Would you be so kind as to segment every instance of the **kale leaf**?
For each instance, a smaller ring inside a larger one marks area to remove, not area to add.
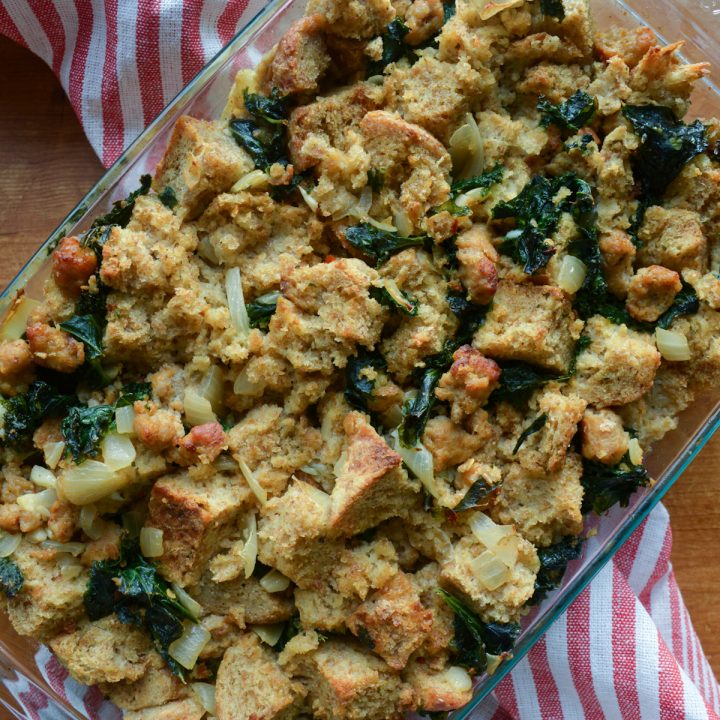
[[[414,236],[404,237],[398,234],[380,229],[368,223],[361,223],[345,229],[345,237],[350,244],[366,256],[378,266],[384,263],[394,254],[408,247],[423,247],[430,251],[433,241],[427,236]]]
[[[399,437],[403,445],[407,447],[414,447],[421,437],[433,407],[436,401],[435,390],[440,379],[442,371],[436,368],[429,368],[423,373],[418,391],[414,398],[408,401],[403,408],[403,420],[399,430]]]
[[[59,327],[70,335],[84,344],[85,350],[85,374],[87,379],[93,387],[102,387],[110,383],[117,374],[105,369],[102,364],[103,352],[103,345],[102,340],[105,328],[106,319],[104,314],[105,306],[103,302],[102,307],[97,307],[98,314],[76,315],[66,321],[60,323]]]
[[[500,489],[500,485],[493,485],[483,478],[480,478],[473,483],[459,503],[453,508],[453,512],[461,512],[473,509],[484,509],[490,506]]]
[[[140,182],[140,187],[129,194],[127,198],[120,200],[114,202],[110,211],[94,220],[91,227],[98,228],[105,226],[117,225],[124,228],[130,221],[137,198],[148,193],[150,189],[152,180],[149,174],[141,175]]]
[[[554,380],[558,380],[560,376],[553,374],[539,371],[529,364],[517,361],[501,364],[501,375],[499,383],[492,395],[493,401],[505,401],[515,405],[519,405],[525,402],[535,390]]]
[[[383,74],[386,67],[390,64],[398,61],[404,57],[407,57],[411,50],[405,41],[405,36],[409,33],[409,29],[402,19],[396,17],[387,27],[381,37],[382,41],[382,54],[379,60],[369,62],[367,68],[367,77],[370,77]]]
[[[151,394],[151,384],[147,382],[135,382],[124,385],[121,389],[118,399],[115,404],[116,409],[134,404],[135,401],[142,400],[149,398]]]
[[[572,96],[565,101],[558,104],[554,104],[541,95],[536,107],[542,114],[540,125],[547,128],[551,123],[564,130],[577,131],[590,122],[596,111],[596,99],[582,90],[577,90]]]
[[[681,290],[675,297],[671,306],[657,321],[657,326],[664,329],[668,329],[677,318],[686,315],[696,313],[699,309],[699,299],[692,285],[683,280]]]
[[[276,310],[278,300],[281,296],[281,292],[271,292],[257,298],[253,302],[246,304],[246,308],[250,322],[250,326],[254,328],[267,329],[269,324],[270,319]]]
[[[371,287],[369,293],[372,298],[382,305],[408,316],[416,316],[418,307],[418,301],[408,293],[398,288],[394,281],[390,286],[387,280],[383,287]]]
[[[387,171],[375,168],[370,168],[367,172],[367,182],[368,184],[374,192],[379,192],[384,185]]]
[[[98,267],[102,262],[102,254],[103,248],[110,235],[113,225],[107,225],[97,226],[93,225],[89,230],[80,236],[80,243],[82,247],[86,247],[92,249],[96,256],[98,263]]]
[[[527,438],[541,430],[545,425],[548,418],[547,414],[542,413],[522,432],[517,441],[512,452],[513,456],[517,453]]]
[[[615,466],[609,466],[595,461],[583,460],[583,474],[581,480],[584,491],[582,512],[586,513],[592,510],[597,514],[602,514],[615,504],[626,507],[632,494],[640,487],[649,485],[649,479],[646,469],[641,465],[632,465],[623,461]]]
[[[630,121],[634,131],[640,138],[640,147],[635,151],[632,163],[635,180],[639,183],[642,196],[656,200],[662,198],[669,184],[675,179],[687,162],[709,148],[706,127],[698,119],[688,125],[677,119],[671,108],[659,105],[649,104],[647,105],[625,105],[622,110],[623,115]]]
[[[470,302],[463,296],[450,293],[447,297],[447,301],[450,308],[459,321],[459,326],[452,341],[444,347],[444,356],[450,355],[448,363],[443,364],[443,368],[452,363],[452,354],[461,346],[470,342],[476,331],[485,321],[487,314],[492,307],[492,303],[485,305],[480,305]]]
[[[558,587],[563,577],[569,562],[579,557],[582,549],[582,540],[577,537],[569,536],[548,547],[538,549],[538,557],[540,561],[540,569],[536,577],[534,594],[528,604],[536,604],[543,600],[549,592]]]
[[[160,575],[156,567],[142,556],[138,541],[124,538],[121,543],[120,557],[116,560],[95,561],[92,565],[84,598],[85,610],[91,620],[97,620],[110,614],[114,611],[123,622],[131,622],[145,629],[153,639],[156,648],[175,674],[184,679],[184,669],[168,655],[169,645],[183,633],[183,620],[195,620],[188,611],[176,601],[169,585]]]
[[[80,463],[85,457],[93,457],[97,455],[100,442],[114,421],[115,413],[115,406],[103,404],[89,407],[83,406],[72,407],[61,423],[61,431],[67,448],[76,463]]]
[[[379,353],[372,353],[365,351],[361,351],[355,356],[349,358],[346,368],[345,379],[346,381],[344,395],[350,405],[364,412],[368,412],[375,384],[374,374],[378,371],[386,370],[386,362]]]
[[[16,563],[8,558],[0,558],[0,588],[7,598],[13,598],[22,590],[24,583],[24,576]]]
[[[282,651],[290,640],[302,631],[302,626],[300,620],[299,615],[294,615],[285,623],[278,642],[275,644],[274,649],[278,653]]]
[[[493,186],[502,180],[505,170],[504,165],[497,163],[492,170],[491,170],[464,180],[457,181],[452,184],[449,199],[441,205],[434,208],[434,213],[438,213],[446,211],[455,216],[462,216],[469,215],[471,211],[469,207],[462,205],[457,205],[456,200],[459,196],[471,190],[478,189],[482,190],[481,194],[484,198]]]
[[[275,163],[288,164],[287,155],[287,135],[286,130],[288,107],[287,100],[280,95],[275,87],[269,97],[245,91],[244,96],[245,108],[252,117],[233,119],[229,125],[231,133],[238,144],[248,152],[257,168],[266,170]]]
[[[164,206],[171,210],[177,206],[178,202],[176,194],[174,190],[171,186],[166,186],[158,195],[158,197]]]
[[[556,20],[562,21],[565,17],[565,11],[561,0],[540,0],[540,6],[543,14],[558,19]]]

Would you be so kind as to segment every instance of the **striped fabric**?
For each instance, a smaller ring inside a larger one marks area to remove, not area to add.
[[[475,720],[680,720],[720,720],[720,689],[705,657],[676,584],[669,561],[671,537],[667,512],[659,506],[585,591],[473,716]],[[56,73],[103,164],[110,165],[173,96],[262,6],[261,0],[0,0],[0,32],[39,54]],[[80,687],[43,647],[36,658],[46,683],[60,696],[92,720],[118,720],[121,714],[104,700],[98,690]],[[20,679],[7,685],[30,719],[55,720],[67,717],[38,689]],[[605,519],[587,544],[599,543],[612,524]]]

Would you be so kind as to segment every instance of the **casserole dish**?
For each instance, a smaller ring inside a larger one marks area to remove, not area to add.
[[[153,169],[160,158],[175,120],[182,114],[208,118],[217,116],[237,70],[256,64],[302,10],[298,2],[270,4],[177,98],[98,184],[48,241],[50,243],[87,226],[91,218],[106,210],[112,200],[126,195],[135,186],[140,175]],[[615,511],[605,518],[589,518],[586,530],[600,530],[586,545],[583,557],[571,567],[560,590],[524,621],[524,631],[517,644],[514,661],[506,664],[494,676],[480,679],[473,703],[457,714],[465,718],[498,681],[531,646],[580,591],[640,522],[670,486],[717,426],[717,397],[708,395],[682,416],[678,430],[671,434],[649,460],[649,469],[657,481],[652,490],[636,495],[627,509]],[[665,21],[655,28],[661,36],[675,38],[682,34],[693,36],[696,40],[688,44],[687,53],[690,60],[714,59],[703,47],[711,41],[669,6],[661,9]],[[1,309],[6,312],[17,289],[25,288],[31,297],[37,292],[48,270],[44,245],[3,295]],[[633,25],[643,21],[643,8],[638,8],[641,18],[619,5],[593,3],[598,24]],[[31,667],[32,646],[22,643],[22,651],[8,649],[8,661],[41,686],[45,684]],[[700,90],[693,109],[700,114],[710,115],[717,97],[711,83]]]

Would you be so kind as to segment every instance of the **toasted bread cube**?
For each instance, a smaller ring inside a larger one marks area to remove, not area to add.
[[[630,281],[626,307],[631,316],[639,321],[654,322],[666,311],[670,308],[677,294],[683,288],[679,273],[657,265],[652,265],[646,268],[640,268]]]
[[[215,697],[217,720],[288,720],[299,715],[303,693],[302,687],[297,683],[292,682],[278,664],[271,650],[252,632],[241,636],[236,644],[227,650],[218,668]]]
[[[388,720],[402,717],[402,711],[413,709],[412,690],[382,660],[358,645],[335,640],[328,640],[311,652],[294,657],[288,666],[292,676],[301,679],[308,689],[308,697],[314,716],[322,720]]]
[[[306,11],[309,14],[317,13],[323,16],[327,22],[327,32],[347,38],[366,39],[380,34],[395,16],[395,9],[389,0],[352,0],[339,2],[338,0],[311,0],[308,4]]]
[[[611,410],[588,408],[585,412],[581,423],[582,445],[582,453],[583,457],[610,465],[618,464],[628,450],[629,437],[623,426],[621,418]]]
[[[123,710],[134,711],[166,705],[189,696],[191,691],[168,667],[164,660],[158,655],[154,654],[153,659],[143,675],[138,680],[131,682],[124,681],[100,684],[101,691],[116,705]]]
[[[347,624],[350,631],[387,662],[393,670],[403,670],[411,654],[421,646],[432,626],[432,613],[423,606],[416,590],[407,575],[400,572],[380,590],[372,594],[350,617]]]
[[[660,265],[679,272],[691,268],[705,273],[708,262],[708,245],[702,229],[701,220],[698,214],[689,210],[672,208],[666,209],[659,206],[653,206],[647,209],[642,227],[638,235],[643,244],[638,251],[638,259],[642,265]]]
[[[198,216],[215,196],[230,189],[241,175],[254,169],[250,158],[222,128],[214,123],[182,115],[176,123],[166,151],[156,170],[153,187],[161,194],[167,187],[173,191],[177,200],[176,213],[181,219],[189,220]]]
[[[391,517],[403,515],[420,487],[418,482],[411,480],[403,469],[401,457],[387,445],[361,413],[353,412],[346,416],[343,424],[347,439],[347,458],[340,468],[331,497],[329,524],[332,531],[345,535],[355,535]]]
[[[309,590],[302,590],[298,588],[295,591],[295,606],[299,613],[302,627],[327,632],[338,632],[343,630],[347,620],[356,605],[357,601],[338,592],[327,583]]]
[[[163,530],[163,555],[156,560],[164,577],[184,587],[198,582],[210,557],[217,549],[219,543],[233,531],[237,518],[248,505],[251,491],[237,478],[230,478],[216,475],[203,479],[192,479],[186,471],[159,478],[151,490],[146,525]]]
[[[406,669],[404,676],[407,682],[412,686],[418,707],[422,708],[425,712],[445,712],[461,708],[472,699],[472,679],[465,669],[455,666],[450,666],[437,670],[417,660],[411,660]]]
[[[391,542],[385,538],[361,543],[353,547],[343,547],[332,573],[331,580],[333,584],[342,595],[350,597],[360,597],[363,601],[371,590],[381,588],[398,573],[397,554]]]
[[[574,315],[569,299],[559,288],[551,286],[520,285],[507,281],[500,281],[494,298],[493,305],[483,325],[475,334],[473,345],[484,354],[494,358],[523,361],[539,366],[547,370],[561,373],[567,371],[573,356],[574,343],[579,332],[575,327]]]
[[[652,387],[656,372],[662,361],[653,341],[653,336],[629,330],[626,326],[617,326],[602,316],[593,316],[586,324],[585,333],[590,337],[591,343],[577,358],[575,377],[568,384],[568,391],[580,397],[590,405],[601,407],[624,405],[641,397]]]
[[[134,626],[121,623],[117,616],[112,615],[93,622],[84,622],[75,630],[57,636],[49,642],[50,647],[62,664],[66,666],[73,678],[79,682],[88,685],[103,682],[135,681],[143,677],[155,654],[149,637],[145,632]]]
[[[416,573],[410,577],[417,590],[421,604],[431,613],[431,627],[418,654],[429,657],[444,657],[454,637],[454,613],[437,591],[440,586],[440,568],[437,562],[430,562],[424,566]]]
[[[276,568],[303,589],[313,587],[324,580],[337,561],[343,543],[326,538],[330,497],[302,481],[295,481],[283,495],[268,502],[258,525],[258,558],[265,564]]]
[[[527,470],[519,463],[511,466],[502,484],[497,499],[490,512],[494,520],[501,524],[514,524],[519,532],[528,540],[537,546],[551,545],[565,536],[579,534],[584,526],[581,511],[583,490],[580,480],[582,473],[582,466],[579,456],[574,453],[569,453],[565,462],[560,469],[552,473]]]
[[[124,713],[124,720],[201,720],[206,714],[205,710],[198,700],[194,696],[190,696],[184,699],[173,701],[165,705],[147,708],[137,711],[132,711]]]

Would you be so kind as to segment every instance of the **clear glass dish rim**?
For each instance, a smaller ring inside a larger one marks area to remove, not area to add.
[[[646,490],[631,514],[623,518],[593,559],[586,564],[561,590],[552,596],[551,607],[543,618],[539,619],[514,648],[514,655],[502,663],[492,677],[486,677],[468,705],[452,714],[456,720],[466,720],[497,685],[523,658],[554,622],[582,592],[670,489],[705,445],[720,428],[720,403],[688,441],[685,448],[665,470],[654,486]],[[218,69],[235,54],[278,13],[299,0],[270,0],[198,73],[171,101],[91,188],[29,259],[0,295],[0,318],[6,313],[19,289],[24,287],[47,257],[48,248],[64,236],[67,229],[91,213],[98,200],[121,179],[125,170],[162,130],[165,123],[185,101],[189,100],[210,81]],[[611,0],[641,23],[643,19],[622,0]],[[42,690],[52,697],[58,697],[48,686]],[[8,660],[14,659],[8,652]],[[37,682],[30,680],[37,688]]]

